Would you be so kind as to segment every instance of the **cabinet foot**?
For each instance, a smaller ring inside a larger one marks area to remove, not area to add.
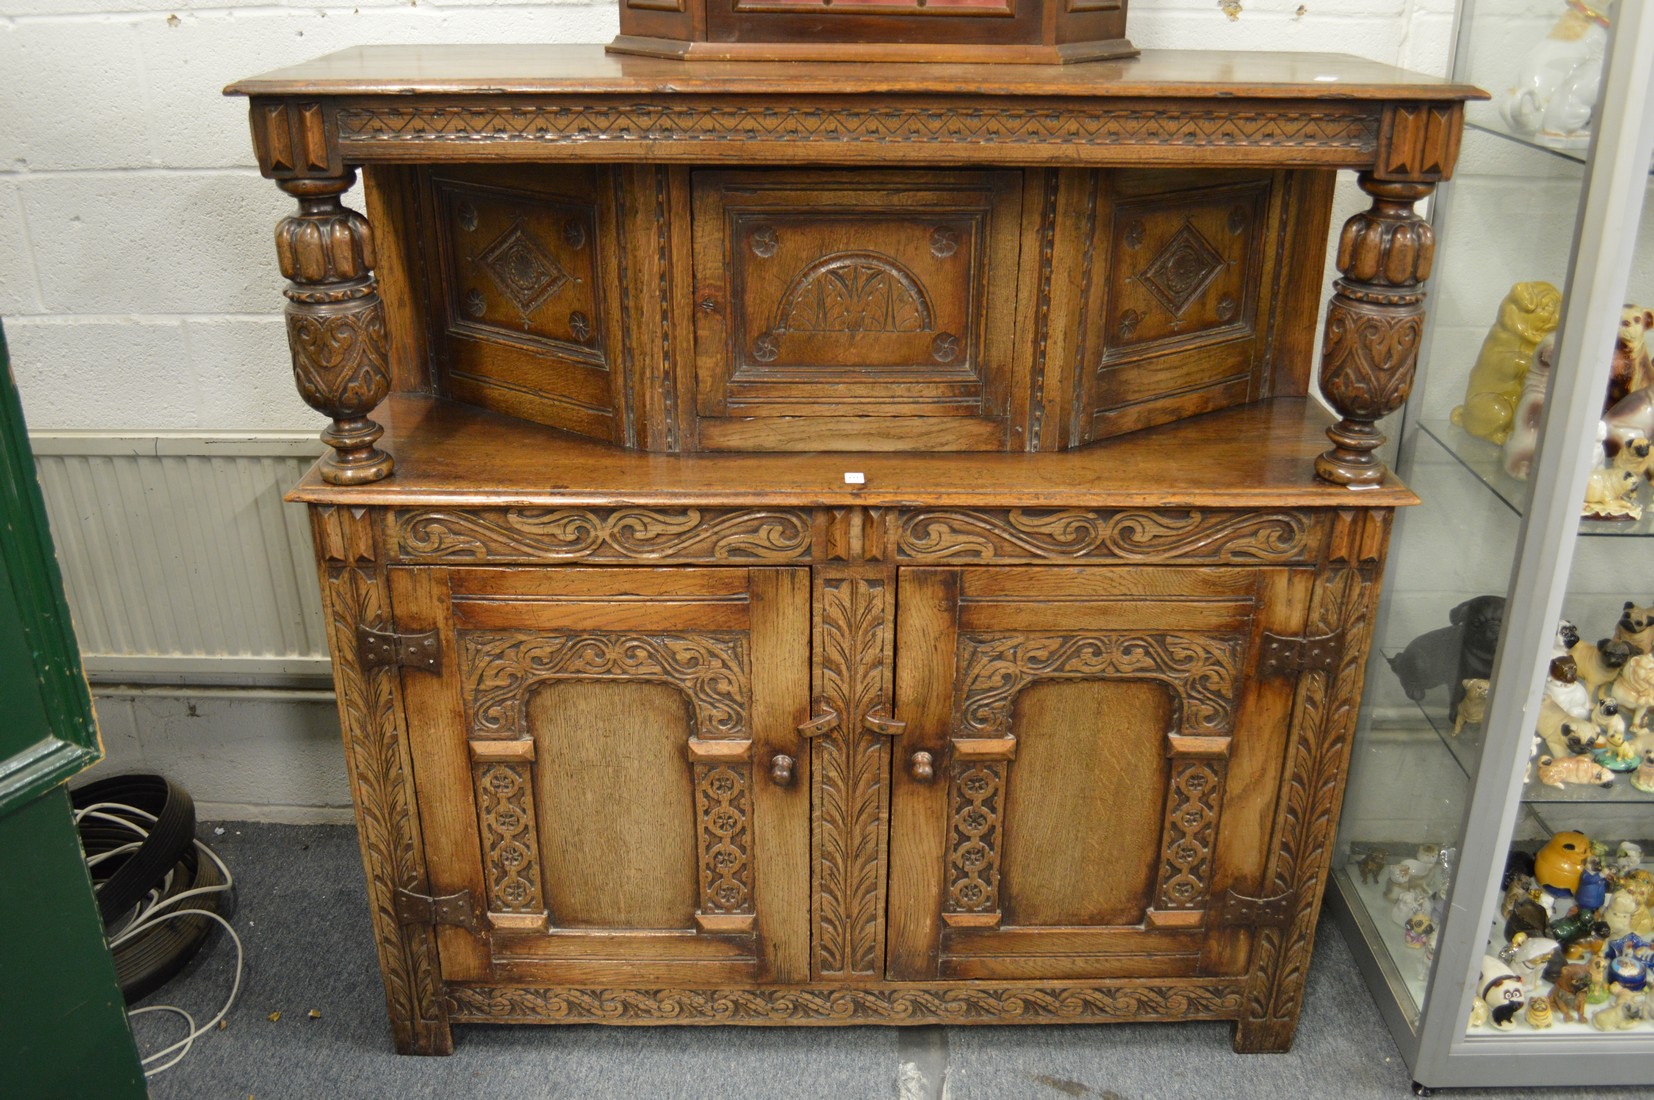
[[[454,1050],[451,1026],[446,1023],[428,1020],[392,1022],[393,1040],[396,1052],[404,1055],[447,1056],[452,1054]]]
[[[1295,1032],[1295,1022],[1276,1020],[1254,1020],[1244,1019],[1236,1022],[1232,1049],[1237,1053],[1247,1054],[1262,1053],[1287,1053],[1291,1049]]]

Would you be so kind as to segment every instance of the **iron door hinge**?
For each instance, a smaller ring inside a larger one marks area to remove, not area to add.
[[[395,895],[395,907],[399,924],[440,925],[444,924],[463,927],[473,932],[477,931],[479,924],[478,916],[471,891],[466,889],[450,895],[435,897],[416,893],[399,887]]]
[[[1294,675],[1312,671],[1330,672],[1335,668],[1343,650],[1343,632],[1336,631],[1325,635],[1315,636],[1283,636],[1267,632],[1262,635],[1262,649],[1259,661],[1259,674],[1264,677]]]
[[[434,672],[440,671],[441,653],[438,635],[435,630],[422,633],[400,633],[376,630],[360,624],[357,629],[358,658],[364,670],[382,667],[405,667]]]
[[[1292,891],[1265,898],[1257,898],[1239,894],[1231,888],[1225,892],[1219,904],[1218,923],[1225,926],[1278,927],[1289,922],[1296,907],[1296,894]]]

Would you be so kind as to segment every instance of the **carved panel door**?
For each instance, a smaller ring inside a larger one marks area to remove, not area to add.
[[[891,978],[1031,979],[1238,974],[1245,969],[1250,934],[1224,918],[1228,895],[1255,896],[1266,872],[1296,681],[1290,676],[1259,675],[1263,632],[1294,633],[1303,625],[1309,570],[1247,567],[905,568],[900,577],[896,671],[897,716],[907,724],[893,781],[887,970]]]
[[[393,569],[392,592],[399,632],[435,632],[440,667],[402,672],[433,896],[470,891],[473,928],[446,924],[439,930],[443,977],[455,981],[513,978],[561,983],[788,981],[808,977],[809,774],[795,727],[809,712],[809,571],[785,568],[587,568],[562,570],[421,567]]]

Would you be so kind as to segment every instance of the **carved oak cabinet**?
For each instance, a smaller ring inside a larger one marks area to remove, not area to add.
[[[1392,512],[1415,499],[1374,460],[1375,421],[1400,404],[1412,375],[1432,240],[1411,206],[1452,169],[1468,89],[1343,57],[1173,54],[1064,66],[688,64],[569,48],[355,50],[244,82],[261,169],[299,202],[277,231],[295,375],[333,450],[292,494],[310,505],[381,966],[398,1050],[447,1053],[455,1022],[831,1024],[1233,1019],[1239,1051],[1286,1050],[1299,1010]],[[1307,396],[1334,169],[1356,169],[1374,204],[1344,226],[1322,360],[1322,388],[1343,419],[1331,425]],[[364,217],[339,201],[365,165]]]

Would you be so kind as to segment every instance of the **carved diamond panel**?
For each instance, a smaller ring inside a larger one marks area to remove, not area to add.
[[[1225,264],[1225,260],[1190,222],[1185,222],[1141,275],[1142,282],[1175,317],[1181,317],[1190,304],[1213,280]]]
[[[1270,180],[1263,177],[1193,189],[1154,190],[1115,201],[1107,278],[1106,316],[1102,329],[1105,362],[1128,353],[1134,357],[1174,340],[1184,345],[1208,333],[1211,339],[1231,340],[1252,333],[1258,304],[1257,284],[1264,260]],[[1152,176],[1138,187],[1149,188],[1157,182]]]
[[[557,261],[517,222],[481,255],[480,264],[517,308],[526,318],[568,283],[570,277]]]
[[[598,283],[597,212],[595,202],[581,202],[531,191],[438,178],[434,185],[441,214],[437,222],[450,332],[495,344],[503,334],[516,347],[525,342],[563,358],[601,366],[603,359],[604,329]],[[452,367],[474,370],[456,359]],[[594,395],[581,393],[588,404]]]

